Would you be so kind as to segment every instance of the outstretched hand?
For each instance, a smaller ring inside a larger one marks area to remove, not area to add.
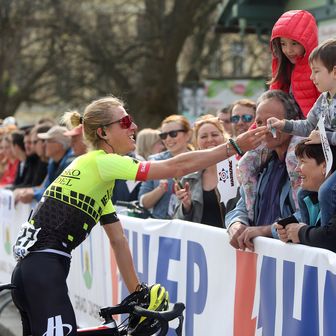
[[[240,149],[244,152],[248,151],[249,150],[254,149],[259,146],[262,142],[264,138],[264,137],[268,132],[268,130],[266,126],[262,126],[257,128],[253,129],[241,134],[237,137],[236,141]]]

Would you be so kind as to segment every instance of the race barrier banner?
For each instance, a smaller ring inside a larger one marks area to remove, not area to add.
[[[181,301],[186,304],[184,331],[184,335],[229,335],[239,336],[266,335],[336,335],[336,321],[334,314],[336,299],[336,254],[326,250],[297,245],[285,244],[274,239],[260,238],[255,239],[255,252],[237,251],[229,245],[229,238],[225,230],[178,220],[146,220],[120,215],[131,249],[136,269],[141,280],[150,284],[161,283],[169,292],[171,302]],[[68,281],[70,294],[75,310],[79,325],[85,327],[100,324],[97,312],[100,307],[118,303],[128,293],[120,278],[113,255],[103,229],[98,224],[87,239],[73,254],[72,266]],[[28,205],[14,205],[11,191],[0,190],[0,226],[2,241],[0,252],[0,282],[8,282],[15,263],[10,251],[21,223],[27,220],[30,210]]]

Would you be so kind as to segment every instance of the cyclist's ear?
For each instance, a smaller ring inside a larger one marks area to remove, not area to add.
[[[107,136],[106,131],[104,126],[100,127],[99,127],[96,132],[99,139],[103,139]]]

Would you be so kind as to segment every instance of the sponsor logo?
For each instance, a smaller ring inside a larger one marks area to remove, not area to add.
[[[222,169],[218,174],[219,174],[219,180],[225,183],[226,181],[229,177],[228,170],[227,170],[223,168]]]
[[[48,318],[47,327],[47,331],[41,336],[65,336],[69,335],[72,331],[72,326],[69,324],[65,324],[63,323],[61,315],[59,315],[52,317]]]

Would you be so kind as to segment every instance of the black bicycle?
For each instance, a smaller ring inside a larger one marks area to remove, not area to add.
[[[185,305],[179,302],[174,304],[170,310],[161,311],[149,310],[136,303],[133,296],[130,300],[126,298],[126,299],[116,306],[101,308],[99,314],[103,321],[102,325],[88,328],[81,328],[77,330],[78,334],[82,336],[91,336],[108,335],[112,336],[133,335],[133,336],[140,335],[137,331],[130,332],[130,325],[131,321],[143,319],[148,319],[148,323],[143,325],[144,327],[141,331],[141,335],[153,335],[162,336],[167,335],[169,328],[169,322],[178,319],[178,325],[175,331],[177,336],[182,336],[182,331],[184,318],[183,313],[185,309]],[[120,314],[128,314],[128,316],[118,325],[113,315],[118,315]],[[15,288],[15,286],[11,284],[2,284],[0,287],[0,292],[4,290],[11,290]]]

